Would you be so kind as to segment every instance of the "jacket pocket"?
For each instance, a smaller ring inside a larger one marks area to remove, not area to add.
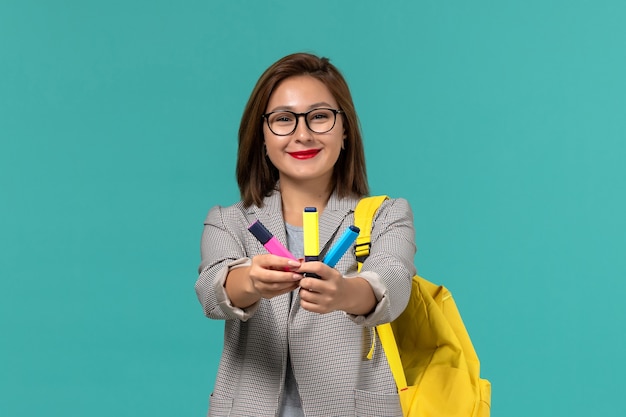
[[[233,399],[229,398],[218,397],[212,394],[209,400],[209,410],[208,417],[226,417],[230,416],[233,404]]]
[[[360,390],[355,390],[355,417],[403,417],[402,410],[398,395],[396,394],[384,394]]]

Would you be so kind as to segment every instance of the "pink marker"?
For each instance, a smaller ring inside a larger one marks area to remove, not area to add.
[[[276,237],[272,235],[269,231],[261,222],[257,220],[247,228],[263,245],[267,249],[269,253],[287,258],[298,261],[289,251],[288,249],[284,247]]]

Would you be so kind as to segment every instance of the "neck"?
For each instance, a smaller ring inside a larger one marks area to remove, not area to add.
[[[280,185],[280,190],[282,198],[283,216],[286,222],[295,226],[302,226],[302,214],[305,207],[316,207],[320,215],[325,208],[332,191],[331,184],[327,183],[321,184],[311,184],[301,183],[295,184],[288,181],[281,180]]]

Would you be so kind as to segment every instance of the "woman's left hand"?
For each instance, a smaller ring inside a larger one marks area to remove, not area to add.
[[[365,279],[358,277],[346,278],[337,270],[328,266],[321,262],[304,262],[296,273],[313,273],[320,277],[318,278],[304,276],[300,281],[300,295],[302,308],[309,311],[322,314],[339,310],[358,315],[366,314],[372,310],[376,304],[376,298],[370,285]]]

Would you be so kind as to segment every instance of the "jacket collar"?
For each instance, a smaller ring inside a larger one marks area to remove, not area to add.
[[[359,200],[358,198],[353,197],[339,198],[334,190],[319,218],[319,235],[320,249],[323,253],[327,248],[328,244],[336,233],[346,216],[353,212]],[[272,192],[269,196],[265,197],[263,207],[251,206],[249,209],[268,229],[276,238],[284,244],[286,244],[286,233],[282,211],[282,203],[280,191],[277,190]]]

